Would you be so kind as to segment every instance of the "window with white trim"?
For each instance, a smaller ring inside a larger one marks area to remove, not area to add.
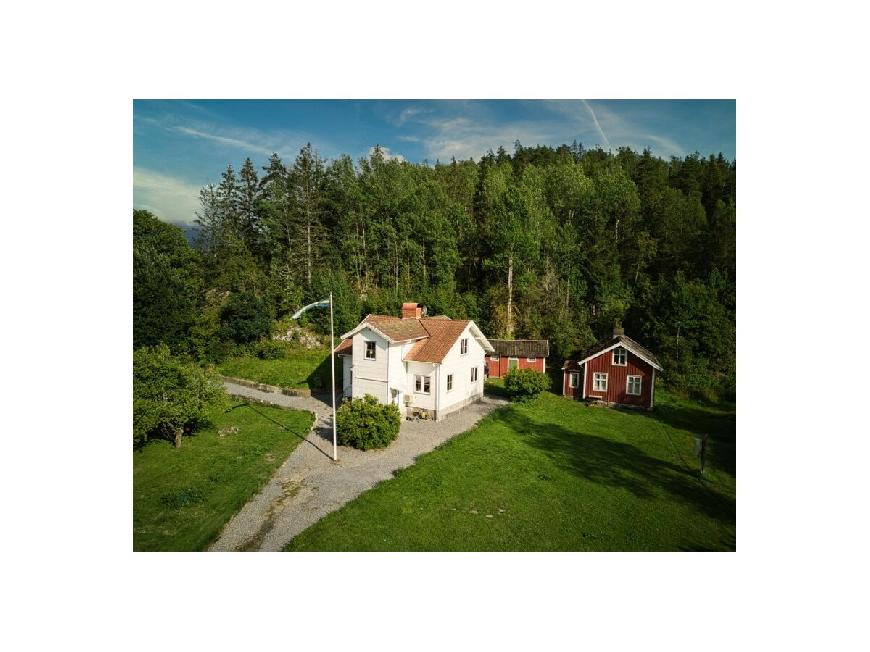
[[[453,384],[453,374],[448,374],[447,377],[447,391],[448,391],[452,390]]]
[[[460,351],[461,355],[466,355],[468,351],[468,338],[462,338],[460,344]]]
[[[476,367],[472,367],[471,370],[471,381],[472,383],[477,382],[478,378],[478,368]]]
[[[372,341],[366,341],[365,344],[366,345],[365,352],[365,358],[371,360],[376,360],[376,342]]]
[[[569,372],[569,388],[573,389],[579,387],[579,380],[580,374],[577,372]]]
[[[627,366],[627,352],[625,348],[621,347],[616,347],[618,348],[613,349],[612,364],[616,366]]]
[[[642,376],[638,375],[628,375],[627,378],[627,383],[626,392],[628,395],[641,396],[642,380]]]
[[[490,360],[495,361],[499,361],[499,359],[500,359],[498,355],[490,355]]]
[[[430,394],[430,376],[415,375],[415,392],[417,393]]]
[[[593,391],[600,392],[607,392],[608,374],[606,373],[595,372],[593,375]]]
[[[533,362],[537,359],[534,357],[527,357],[527,362]]]

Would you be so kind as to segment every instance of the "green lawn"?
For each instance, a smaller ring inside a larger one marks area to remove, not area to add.
[[[735,550],[735,405],[709,406],[678,399],[657,391],[657,409],[651,413],[593,407],[548,393],[527,404],[513,405],[489,415],[478,426],[419,459],[417,463],[306,530],[289,544],[287,550],[351,550],[538,551],[631,550]],[[698,477],[692,432],[711,433],[707,472],[702,482]]]
[[[313,420],[312,413],[234,402],[228,413],[220,409],[211,415],[212,426],[184,439],[180,448],[176,449],[167,441],[151,441],[142,449],[134,452],[134,551],[183,551],[203,549],[216,537],[222,527],[271,476],[276,469],[308,433]],[[219,437],[219,429],[238,427],[238,432]]]
[[[284,387],[315,389],[329,386],[329,348],[312,350],[300,349],[290,349],[287,359],[265,360],[252,356],[243,356],[231,358],[218,365],[217,370],[221,374]],[[337,383],[341,382],[341,364],[337,361],[336,368]]]

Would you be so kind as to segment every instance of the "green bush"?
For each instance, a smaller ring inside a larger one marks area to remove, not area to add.
[[[135,445],[142,446],[149,438],[160,437],[173,440],[176,446],[180,446],[182,433],[192,432],[205,421],[208,411],[222,404],[225,396],[219,381],[211,374],[194,365],[172,356],[168,347],[162,344],[152,348],[140,348],[134,352],[134,376],[133,380],[134,422],[133,434]]]
[[[271,326],[271,317],[265,305],[256,296],[246,293],[233,294],[222,309],[220,315],[220,334],[223,340],[230,340],[239,344],[251,343],[270,334]]]
[[[337,410],[337,437],[340,444],[354,447],[363,450],[385,447],[397,437],[401,422],[401,417],[398,407],[393,404],[384,405],[378,402],[376,398],[370,395],[366,395],[362,398],[346,402]]]
[[[257,357],[261,359],[268,360],[282,359],[288,357],[287,347],[282,343],[278,341],[269,339],[262,339],[256,345],[254,351]]]
[[[508,372],[504,377],[504,386],[506,391],[512,400],[519,401],[528,400],[549,389],[551,383],[549,378],[546,374],[530,369],[521,369],[517,368]]]

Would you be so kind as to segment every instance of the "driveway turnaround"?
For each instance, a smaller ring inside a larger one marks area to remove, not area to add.
[[[447,416],[442,422],[403,421],[397,439],[384,449],[361,451],[339,445],[337,462],[332,461],[332,415],[328,397],[296,397],[264,392],[225,381],[226,392],[287,407],[315,412],[314,424],[305,441],[293,451],[259,494],[252,498],[225,526],[219,537],[208,549],[214,551],[279,551],[294,537],[329,513],[336,510],[380,482],[391,478],[396,470],[412,465],[417,456],[430,451],[456,435],[471,428],[492,410],[507,403],[503,400],[487,397]]]

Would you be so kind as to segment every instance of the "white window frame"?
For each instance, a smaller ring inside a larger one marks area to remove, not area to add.
[[[579,372],[569,372],[569,389],[577,389],[580,385],[580,376]]]
[[[626,381],[626,394],[632,396],[642,396],[642,375],[628,375]],[[635,378],[638,379],[638,390],[636,393],[630,391],[631,383],[631,379]]]
[[[515,357],[509,357],[508,360],[508,373],[511,369],[511,365],[510,364],[512,360],[517,362],[517,364],[516,368],[519,369],[519,358]]]
[[[612,366],[627,366],[627,357],[628,350],[624,347],[617,347],[612,350]],[[619,351],[624,362],[617,362],[616,356]]]
[[[478,372],[478,368],[475,366],[471,368],[471,382],[474,383],[478,381],[479,376]]]
[[[593,372],[593,392],[607,392],[608,386],[609,374],[605,372]],[[599,388],[599,382],[603,379],[603,388]]]
[[[415,386],[414,384],[415,393],[420,394],[431,394],[431,376],[415,375]],[[427,384],[430,387],[427,391]]]
[[[490,355],[490,360],[495,361],[499,361],[499,359],[500,359],[498,355]]]
[[[446,391],[450,392],[453,388],[453,375],[452,373],[447,375],[446,386]]]
[[[464,355],[463,356],[468,354],[468,338],[462,338],[460,341],[460,355]]]
[[[375,341],[366,340],[365,343],[366,347],[364,352],[364,356],[366,360],[376,360],[377,344]],[[373,345],[372,346],[372,355],[373,356],[369,357],[369,344]]]
[[[536,360],[536,358],[534,357],[527,357],[527,362],[535,362]]]

